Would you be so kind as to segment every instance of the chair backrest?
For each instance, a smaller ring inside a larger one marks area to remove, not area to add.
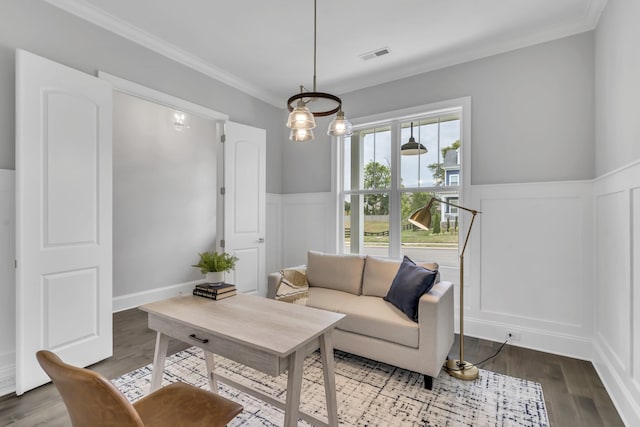
[[[41,366],[54,383],[62,397],[68,410],[72,423],[74,427],[87,426],[103,426],[144,427],[143,423],[135,409],[113,384],[101,375],[90,370],[76,367],[65,363],[55,354],[46,350],[37,351],[36,357]]]

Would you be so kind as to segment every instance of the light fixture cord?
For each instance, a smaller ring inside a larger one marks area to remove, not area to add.
[[[313,83],[313,92],[316,92],[316,68],[317,46],[317,0],[314,0],[314,62]]]

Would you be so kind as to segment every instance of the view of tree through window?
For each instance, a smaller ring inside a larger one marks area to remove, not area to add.
[[[415,260],[437,260],[440,265],[457,265],[459,221],[457,209],[442,203],[434,203],[432,207],[433,226],[427,231],[418,228],[408,222],[409,215],[426,205],[433,197],[456,204],[460,193],[461,155],[460,111],[456,110],[439,114],[427,115],[410,120],[393,120],[381,125],[357,129],[352,136],[344,141],[342,174],[343,190],[344,253],[358,253],[399,258],[405,254]],[[412,137],[426,148],[427,152],[414,155],[400,155],[401,146]]]

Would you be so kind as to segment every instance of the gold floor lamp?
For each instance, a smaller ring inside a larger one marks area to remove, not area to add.
[[[460,276],[459,283],[460,284],[459,291],[460,298],[459,307],[460,311],[459,316],[459,342],[460,344],[458,360],[446,360],[445,369],[448,373],[456,378],[466,380],[473,380],[478,378],[479,374],[478,368],[472,364],[464,361],[464,259],[464,254],[475,218],[479,211],[460,206],[432,197],[428,204],[424,207],[414,212],[409,218],[409,222],[425,230],[430,230],[432,220],[431,209],[434,202],[438,202],[467,211],[472,213],[472,218],[467,232],[462,250],[459,256],[459,272]]]

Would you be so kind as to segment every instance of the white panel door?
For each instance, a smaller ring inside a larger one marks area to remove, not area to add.
[[[112,92],[110,84],[86,74],[19,49],[16,54],[16,259],[16,393],[21,394],[50,380],[37,364],[35,353],[41,349],[50,349],[71,365],[87,366],[112,355]]]
[[[264,243],[265,231],[265,205],[266,175],[265,171],[266,159],[266,130],[229,122],[226,127],[226,140],[224,144],[224,185],[225,189],[224,204],[224,229],[225,251],[238,257],[239,261],[227,280],[235,284],[240,292],[265,295],[265,247]]]

